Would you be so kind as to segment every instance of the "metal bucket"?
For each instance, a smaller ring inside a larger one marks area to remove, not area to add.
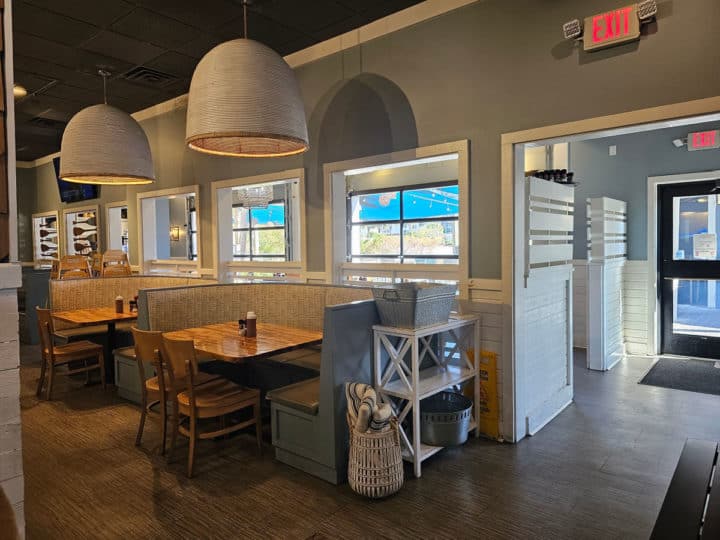
[[[421,428],[421,439],[422,443],[435,446],[450,446],[461,445],[467,441],[473,403],[470,399],[459,393],[444,391],[422,400],[420,404]]]

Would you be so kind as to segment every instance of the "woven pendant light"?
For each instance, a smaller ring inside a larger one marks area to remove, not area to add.
[[[188,99],[186,142],[190,148],[205,153],[237,157],[271,157],[297,154],[308,150],[308,138],[304,108],[295,74],[283,58],[270,48],[258,42],[244,38],[220,44],[205,55],[198,64],[192,78]]]
[[[155,178],[150,147],[144,131],[137,121],[124,111],[105,103],[88,107],[77,113],[66,126],[61,142],[60,177],[65,181],[78,183],[119,185],[146,184],[154,182]],[[105,80],[109,73],[101,70],[100,74]]]

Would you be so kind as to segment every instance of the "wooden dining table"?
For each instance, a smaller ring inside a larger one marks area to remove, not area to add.
[[[163,334],[169,338],[176,339],[193,340],[196,351],[226,362],[242,362],[247,360],[269,356],[306,346],[316,345],[322,343],[322,332],[275,324],[257,322],[257,335],[251,338],[239,335],[238,322],[234,321],[168,332]]]
[[[107,337],[103,352],[106,369],[106,379],[109,384],[114,383],[114,361],[112,352],[115,347],[115,343],[116,323],[121,322],[133,321],[137,319],[137,312],[124,311],[118,314],[114,307],[97,307],[95,308],[90,308],[56,311],[52,311],[52,317],[57,320],[81,326],[107,325]]]

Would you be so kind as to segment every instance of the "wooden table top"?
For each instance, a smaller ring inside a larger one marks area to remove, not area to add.
[[[55,319],[79,325],[89,325],[106,324],[133,320],[137,319],[137,312],[126,311],[117,314],[114,307],[99,307],[95,308],[79,309],[59,311],[53,311],[52,315]]]
[[[268,323],[257,323],[257,337],[249,338],[239,335],[237,322],[228,322],[164,333],[164,335],[172,339],[192,339],[196,350],[225,361],[236,362],[256,357],[278,353],[303,346],[318,344],[322,342],[322,332],[302,329]]]

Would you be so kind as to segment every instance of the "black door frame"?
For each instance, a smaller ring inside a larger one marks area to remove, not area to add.
[[[657,261],[658,297],[660,308],[660,353],[715,358],[720,358],[720,338],[686,334],[676,334],[672,332],[673,314],[673,279],[720,279],[720,261],[673,260],[673,197],[711,194],[716,185],[716,181],[697,181],[685,183],[658,184],[657,189]]]

